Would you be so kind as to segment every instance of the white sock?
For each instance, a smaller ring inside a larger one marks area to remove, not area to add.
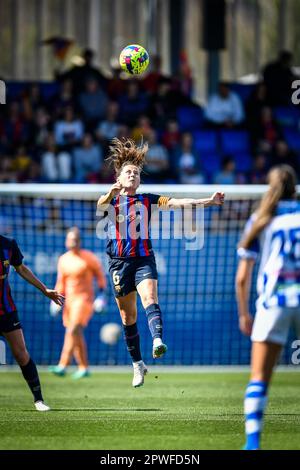
[[[161,346],[163,343],[161,338],[155,338],[153,341],[153,346],[156,347]]]

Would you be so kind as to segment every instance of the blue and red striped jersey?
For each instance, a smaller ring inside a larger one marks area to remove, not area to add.
[[[11,290],[9,285],[8,278],[10,266],[18,266],[22,264],[23,256],[15,240],[0,235],[0,315],[13,312],[17,310],[15,305],[11,294]]]
[[[108,213],[107,250],[108,255],[112,258],[126,258],[150,256],[153,252],[149,229],[152,210],[155,207],[165,206],[170,198],[152,194],[138,194],[133,196],[121,195],[112,199]]]

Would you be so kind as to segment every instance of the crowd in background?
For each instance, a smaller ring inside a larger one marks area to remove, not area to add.
[[[25,85],[21,92],[0,109],[0,182],[92,183],[112,183],[115,175],[106,160],[110,140],[114,137],[129,137],[139,143],[142,139],[150,144],[142,181],[146,183],[215,183],[222,184],[265,183],[267,171],[274,164],[287,163],[294,167],[299,177],[299,154],[288,145],[283,128],[273,111],[279,107],[291,107],[292,82],[295,78],[291,68],[292,55],[283,51],[277,60],[264,68],[262,81],[257,84],[248,98],[244,100],[225,83],[220,83],[217,92],[208,98],[206,105],[201,111],[204,115],[198,130],[205,130],[201,135],[205,139],[205,132],[241,131],[249,137],[249,155],[234,155],[220,151],[215,167],[206,164],[216,156],[201,151],[197,126],[182,126],[178,117],[178,109],[192,110],[197,108],[192,99],[192,76],[185,68],[175,77],[166,77],[161,73],[159,57],[153,60],[152,71],[140,79],[122,79],[119,70],[114,70],[114,75],[108,80],[94,64],[92,51],[86,50],[84,54],[85,66],[75,66],[67,72],[57,76],[57,93],[46,98],[41,92],[40,84]],[[248,166],[239,165],[239,159],[250,158]]]

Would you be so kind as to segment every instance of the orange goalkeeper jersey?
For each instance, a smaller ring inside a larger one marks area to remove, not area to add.
[[[65,303],[70,305],[73,301],[77,301],[79,298],[87,302],[93,302],[94,296],[93,280],[96,279],[99,287],[103,289],[106,287],[106,279],[100,262],[94,254],[87,250],[81,249],[75,253],[71,251],[67,252],[60,257],[58,263],[58,276],[56,286],[56,290],[65,296]]]

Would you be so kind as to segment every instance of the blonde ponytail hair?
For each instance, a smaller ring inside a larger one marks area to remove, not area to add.
[[[289,165],[281,165],[271,169],[268,174],[269,188],[265,195],[264,195],[256,212],[256,218],[250,230],[240,242],[239,247],[246,249],[250,247],[252,242],[257,238],[264,228],[268,225],[275,214],[278,203],[281,200],[289,200],[295,198],[296,192],[296,180],[297,180],[295,172]]]

